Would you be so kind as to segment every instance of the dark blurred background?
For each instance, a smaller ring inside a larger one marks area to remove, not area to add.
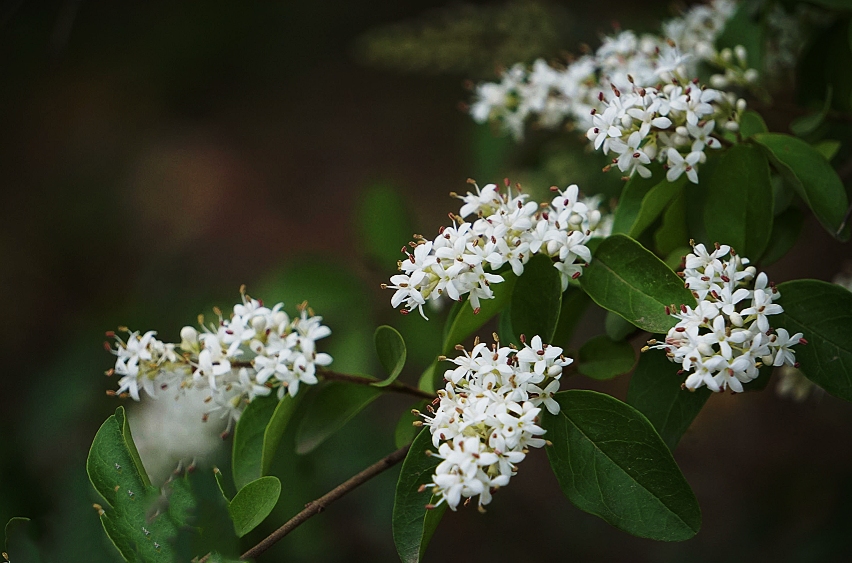
[[[48,561],[117,562],[90,504],[98,500],[85,475],[85,458],[96,430],[118,403],[103,392],[116,384],[102,375],[112,362],[101,346],[104,331],[124,324],[175,341],[180,327],[218,303],[223,309],[237,301],[240,283],[267,302],[285,301],[289,308],[307,298],[335,332],[325,345],[341,371],[377,373],[370,342],[375,325],[388,322],[402,330],[414,352],[404,376],[412,384],[439,347],[441,314],[429,323],[393,312],[378,285],[395,272],[396,253],[412,232],[433,233],[457,205],[446,193],[465,190],[468,176],[486,183],[508,176],[542,195],[548,186],[577,182],[586,193],[618,194],[619,178],[598,173],[600,162],[569,135],[535,132],[520,146],[473,122],[458,106],[470,98],[464,80],[493,79],[496,66],[559,55],[612,29],[614,16],[626,27],[651,31],[672,12],[669,6],[616,0],[599,3],[389,1],[342,2],[28,1],[0,1],[0,184],[0,288],[4,297],[0,389],[0,523],[15,515],[31,517]],[[426,560],[504,561],[546,557],[579,561],[852,561],[852,452],[844,433],[852,421],[851,406],[828,396],[797,405],[768,392],[713,397],[675,453],[703,508],[704,527],[696,538],[680,545],[635,539],[574,508],[560,492],[542,451],[533,452],[483,516],[470,509],[444,517]],[[289,435],[275,465],[285,484],[282,500],[266,525],[245,539],[246,548],[326,490],[392,450],[395,421],[411,405],[396,396],[379,400],[315,453],[299,457]],[[261,561],[392,561],[396,557],[389,528],[396,471],[390,471],[344,499],[285,539]],[[830,280],[848,252],[810,223],[794,253],[769,269],[774,281],[807,276]],[[605,384],[576,377],[567,385],[603,390],[624,398],[627,378]],[[592,315],[582,339],[600,330],[600,317]]]

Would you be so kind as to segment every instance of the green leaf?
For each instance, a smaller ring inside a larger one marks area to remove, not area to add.
[[[419,416],[414,414],[409,410],[402,414],[396,426],[394,435],[396,448],[399,448],[412,443],[415,438],[420,431],[420,427],[414,426],[414,422],[424,420]],[[423,400],[416,404],[412,410],[416,410],[421,412],[425,410],[429,401]]]
[[[693,392],[682,389],[686,376],[678,374],[680,365],[670,361],[663,350],[649,350],[640,354],[639,361],[630,381],[627,396],[627,403],[645,415],[660,435],[670,450],[674,450],[679,441],[712,393],[708,388],[702,387]]]
[[[362,385],[338,381],[332,381],[320,385],[318,389],[312,394],[312,401],[305,407],[305,414],[300,423],[296,435],[296,451],[300,454],[305,454],[312,451],[382,394],[382,390],[370,385]]]
[[[513,344],[517,347],[521,346],[520,342],[515,335],[512,328],[511,317],[511,307],[505,309],[500,314],[498,318],[498,327],[497,332],[500,340],[503,345]]]
[[[542,426],[547,430],[546,436],[553,444],[547,451],[551,466],[564,493],[580,509],[600,517],[617,528],[637,536],[666,541],[681,541],[693,537],[700,529],[701,515],[697,501],[667,447],[648,420],[637,410],[607,395],[587,390],[570,390],[558,393],[553,397],[562,407],[558,415],[544,413]]]
[[[268,475],[271,469],[278,446],[298,406],[302,396],[298,395],[294,398],[286,394],[278,403],[265,429],[263,434],[261,458],[261,475]]]
[[[739,144],[727,150],[722,156],[709,180],[708,197],[705,206],[705,224],[710,242],[717,242],[730,245],[741,255],[756,258],[762,255],[770,239],[773,217],[773,192],[767,158],[759,148],[745,144]]]
[[[405,364],[407,354],[405,342],[399,332],[393,328],[387,325],[382,325],[377,328],[374,334],[374,341],[378,357],[383,367],[389,375],[387,379],[371,384],[377,387],[384,387],[394,382],[401,372]]]
[[[582,374],[595,379],[601,380],[610,379],[629,372],[633,367],[636,361],[635,349],[627,342],[611,340],[607,335],[600,335],[586,342],[580,349],[578,353],[578,371]]]
[[[427,392],[434,393],[437,387],[436,378],[438,377],[437,366],[438,360],[436,359],[422,373],[418,383],[418,388]]]
[[[490,285],[494,295],[494,299],[480,300],[481,309],[476,315],[470,304],[469,300],[465,300],[453,319],[445,338],[442,354],[447,355],[451,354],[457,344],[461,343],[499,313],[510,301],[517,278],[510,272],[505,272],[501,274],[504,279],[501,283]]]
[[[167,510],[154,517],[155,507],[163,502],[159,489],[150,485],[145,474],[144,468],[137,467],[135,450],[123,407],[118,407],[115,413],[105,421],[94,438],[87,460],[86,467],[90,480],[107,505],[100,514],[100,520],[108,536],[126,561],[150,563],[170,562],[176,560],[177,555],[173,542],[180,528],[187,525],[189,513],[194,503],[190,487],[184,479],[173,480],[170,485]]]
[[[258,526],[271,512],[277,503],[281,490],[281,484],[278,478],[273,476],[265,476],[245,485],[229,503],[228,510],[234,524],[234,528],[238,537],[242,537]]]
[[[441,460],[425,453],[433,447],[431,434],[426,427],[416,437],[403,463],[396,488],[392,520],[393,539],[402,563],[415,563],[421,560],[428,544],[447,506],[445,502],[430,510],[425,509],[427,504],[433,505],[439,500],[425,492],[418,492],[421,485],[431,482],[435,469]]]
[[[664,210],[682,191],[687,179],[685,175],[683,175],[672,183],[665,179],[650,189],[643,199],[637,216],[628,233],[627,234],[633,238],[637,238],[650,226],[654,223]]]
[[[266,397],[257,397],[246,406],[235,428],[232,449],[232,470],[235,486],[238,491],[251,482],[263,476],[263,457],[265,432],[279,404],[278,398],[274,394]]]
[[[665,333],[677,322],[665,312],[665,306],[686,304],[695,307],[695,298],[684,286],[683,281],[657,257],[634,240],[623,235],[613,235],[605,240],[596,251],[591,262],[579,279],[581,286],[596,303],[607,310],[614,311],[639,328],[654,333]]]
[[[665,256],[669,254],[674,250],[683,246],[684,242],[690,240],[686,216],[686,203],[687,199],[684,191],[680,191],[670,203],[663,214],[662,221],[659,228],[654,234],[654,239],[657,251],[660,256]]]
[[[783,313],[772,318],[770,322],[776,328],[785,328],[791,335],[801,331],[809,344],[799,344],[793,348],[802,371],[807,377],[833,395],[852,402],[852,293],[838,285],[816,280],[796,280],[782,283],[777,286],[781,296],[778,302],[784,309]]]
[[[831,107],[831,103],[833,95],[833,87],[829,84],[827,88],[825,101],[820,112],[812,114],[801,116],[792,121],[790,125],[791,130],[797,137],[804,137],[816,131],[824,121],[828,114]]]
[[[765,266],[773,263],[785,256],[789,250],[793,247],[798,239],[800,233],[804,222],[804,217],[801,211],[794,207],[790,207],[782,213],[774,218],[772,233],[769,244],[760,260],[761,265]]]
[[[561,307],[562,291],[561,278],[559,272],[554,266],[551,258],[541,253],[532,257],[526,265],[523,274],[517,279],[511,299],[510,316],[513,335],[519,338],[523,333],[528,339],[538,334],[544,342],[550,343],[556,328]]]
[[[610,340],[617,341],[622,341],[635,332],[637,329],[633,324],[626,320],[618,314],[612,311],[606,311],[605,320],[605,334]]]
[[[843,223],[845,213],[848,207],[848,201],[844,186],[837,174],[825,158],[813,147],[801,140],[787,135],[767,133],[755,135],[755,140],[766,149],[775,166],[813,211],[817,218],[832,235],[843,241],[850,238],[849,226]]]
[[[840,141],[830,139],[826,139],[818,142],[813,145],[814,149],[824,156],[826,160],[830,162],[837,154],[842,144]]]
[[[675,271],[684,267],[684,257],[693,251],[691,248],[686,246],[681,246],[669,252],[664,262],[674,271]]]
[[[740,134],[744,139],[754,136],[755,134],[768,132],[768,129],[761,115],[753,110],[747,110],[741,115],[740,122]]]
[[[578,287],[569,286],[562,295],[561,306],[558,318],[558,322],[551,343],[557,346],[564,348],[568,347],[575,330],[585,314],[591,301],[586,293]]]
[[[42,559],[40,552],[36,543],[30,536],[28,528],[32,525],[29,518],[17,517],[13,517],[7,523],[5,527],[5,551],[9,558],[9,561],[16,563],[40,563]]]
[[[625,183],[614,214],[612,233],[629,234],[639,214],[643,200],[650,190],[664,180],[664,172],[661,165],[655,163],[651,165],[652,176],[648,178],[642,178],[639,174],[635,174]]]

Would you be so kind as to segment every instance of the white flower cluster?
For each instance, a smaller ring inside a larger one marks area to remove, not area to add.
[[[316,367],[330,365],[332,357],[316,351],[316,341],[329,335],[331,331],[304,303],[299,307],[300,315],[292,319],[284,312],[282,302],[269,309],[261,301],[248,297],[242,289],[242,302],[234,306],[232,315],[225,319],[217,309],[217,322],[205,326],[200,316],[201,331],[187,325],[180,332],[181,344],[166,343],[157,339],[155,330],[142,333],[121,329],[127,333],[126,340],[111,332],[106,335],[115,339],[115,348],[107,342],[106,347],[117,356],[115,367],[106,373],[120,375],[119,389],[109,394],[128,395],[138,402],[141,389],[154,399],[162,393],[178,397],[190,389],[206,390],[209,394],[210,412],[220,410],[233,421],[237,420],[246,403],[255,397],[268,395],[276,388],[280,399],[288,392],[291,396],[297,394],[300,383],[311,385],[317,383]]]
[[[461,196],[450,194],[464,201],[459,216],[453,216],[453,226],[441,228],[439,235],[432,242],[416,234],[411,254],[404,248],[408,257],[397,264],[401,273],[390,278],[391,283],[381,287],[396,289],[391,301],[393,308],[405,303],[404,314],[418,309],[424,317],[423,304],[446,295],[455,301],[468,294],[475,313],[480,309],[480,300],[493,298],[492,284],[502,282],[504,278],[495,272],[507,263],[518,277],[533,254],[543,253],[555,259],[554,267],[560,271],[563,289],[567,288],[570,279],[580,277],[583,268],[575,260],[591,261],[591,254],[585,244],[593,236],[607,236],[611,229],[611,217],[602,217],[596,198],[580,199],[577,185],[571,185],[563,191],[552,188],[557,194],[549,205],[526,201],[529,195],[518,192],[501,194],[495,184],[488,184],[481,189],[474,184],[477,192]],[[463,218],[472,215],[478,216],[473,223],[465,222]]]
[[[729,93],[702,87],[696,81],[686,86],[670,83],[661,88],[632,86],[626,93],[615,88],[612,100],[602,102],[603,111],[592,110],[593,123],[586,135],[596,149],[602,149],[605,154],[614,153],[613,163],[627,178],[637,172],[644,178],[651,177],[651,172],[646,166],[656,159],[666,164],[668,181],[672,182],[685,173],[690,182],[698,183],[698,165],[706,161],[705,148],[721,148],[720,140],[713,136],[719,122],[725,128],[732,131],[738,130],[740,113],[745,110],[745,101]]]
[[[764,273],[757,273],[746,258],[741,258],[727,245],[717,245],[711,253],[701,244],[693,245],[693,252],[685,257],[684,284],[698,300],[697,308],[682,306],[680,310],[666,308],[667,312],[680,321],[669,331],[663,344],[651,339],[647,348],[663,349],[671,361],[681,364],[684,372],[689,373],[685,383],[687,389],[693,390],[705,385],[717,393],[727,388],[735,392],[743,392],[743,384],[757,378],[760,366],[797,366],[792,345],[807,343],[801,332],[791,336],[785,328],[771,328],[768,317],[783,312],[783,308],[774,302],[781,295]]]
[[[489,348],[477,339],[472,350],[468,353],[461,345],[456,348],[464,353],[451,360],[458,367],[445,371],[446,388],[438,392],[437,408],[428,405],[429,414],[414,413],[423,416],[439,453],[430,454],[441,459],[431,482],[422,486],[421,491],[430,486],[433,494],[441,496],[435,507],[444,501],[454,511],[463,497],[468,498],[479,495],[479,510],[491,501],[493,490],[506,485],[517,470],[516,465],[524,459],[530,447],[541,447],[547,443],[541,437],[546,431],[537,425],[542,403],[552,414],[558,414],[560,406],[552,397],[558,391],[563,368],[574,361],[563,356],[561,348],[544,344],[537,335],[520,350],[501,346],[496,342]]]
[[[517,138],[522,138],[527,119],[535,117],[539,126],[550,128],[560,126],[567,118],[583,131],[592,127],[592,111],[603,112],[606,104],[617,97],[616,92],[628,92],[636,88],[661,88],[660,84],[676,82],[685,86],[697,73],[700,62],[708,62],[723,69],[725,74],[711,79],[716,87],[753,84],[757,79],[757,71],[747,68],[745,48],[739,47],[734,51],[727,49],[717,52],[714,44],[726,21],[735,11],[736,3],[729,0],[715,0],[709,4],[695,6],[683,15],[664,24],[662,36],[647,34],[640,36],[629,30],[604,38],[602,44],[595,53],[579,57],[563,68],[554,68],[542,59],[537,60],[529,70],[524,64],[514,65],[503,73],[500,82],[478,84],[470,111],[474,120],[481,123],[491,120],[498,121]]]

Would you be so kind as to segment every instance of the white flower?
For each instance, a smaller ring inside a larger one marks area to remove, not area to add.
[[[668,312],[679,321],[667,334],[664,342],[650,341],[648,348],[664,349],[671,361],[679,363],[688,374],[684,386],[693,390],[704,385],[714,391],[729,389],[735,392],[743,392],[743,384],[758,378],[760,366],[796,365],[793,345],[806,343],[801,333],[790,336],[786,329],[777,327],[772,335],[768,316],[783,312],[783,307],[772,302],[781,296],[770,284],[765,274],[756,272],[747,259],[739,257],[729,246],[719,245],[710,253],[702,244],[697,244],[686,258],[684,274],[685,283],[699,301],[695,310],[685,305],[678,311]]]
[[[428,427],[438,452],[435,456],[443,460],[436,469],[431,482],[424,485],[440,496],[438,504],[445,502],[454,511],[463,498],[478,496],[480,509],[491,501],[491,489],[507,485],[517,466],[525,457],[527,448],[544,446],[546,442],[540,437],[546,432],[537,424],[541,409],[537,406],[543,403],[551,414],[559,413],[559,403],[552,398],[558,390],[563,366],[572,363],[570,359],[562,357],[560,348],[543,344],[539,335],[531,339],[532,346],[520,351],[494,344],[490,348],[477,340],[470,353],[459,346],[462,354],[450,360],[456,367],[445,371],[446,387],[438,392],[438,407],[428,406],[429,414],[423,413],[424,425]]]
[[[701,158],[702,154],[700,151],[694,151],[689,153],[685,159],[675,148],[669,148],[667,153],[668,157],[668,169],[666,177],[669,182],[673,182],[685,172],[690,182],[697,184],[698,182],[697,168],[696,167]]]
[[[330,355],[316,350],[316,342],[332,333],[304,303],[299,309],[301,314],[291,321],[280,303],[269,309],[261,301],[248,298],[243,291],[242,302],[235,305],[231,317],[226,317],[216,308],[218,322],[201,328],[185,327],[180,332],[180,345],[156,340],[154,330],[141,335],[137,332],[130,333],[126,343],[110,332],[117,342],[113,352],[117,357],[115,366],[108,374],[116,373],[121,376],[116,394],[126,394],[139,401],[141,389],[153,398],[167,392],[178,398],[191,390],[204,391],[211,406],[204,416],[218,410],[228,421],[227,432],[239,417],[245,405],[256,397],[269,395],[276,387],[280,398],[285,392],[295,395],[300,384],[317,384],[317,366],[327,366],[333,361]],[[248,355],[251,361],[239,359]]]

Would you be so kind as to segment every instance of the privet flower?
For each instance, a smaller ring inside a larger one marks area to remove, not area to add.
[[[457,301],[467,294],[476,313],[479,309],[481,300],[493,298],[492,284],[503,282],[503,278],[495,272],[507,263],[518,277],[533,254],[542,253],[555,259],[554,266],[560,271],[563,289],[567,288],[570,279],[578,277],[583,271],[578,259],[587,263],[591,260],[591,253],[585,245],[592,236],[607,236],[611,229],[611,217],[603,217],[598,209],[599,199],[580,199],[578,187],[574,184],[564,190],[550,189],[557,194],[549,205],[527,201],[528,196],[519,190],[514,196],[510,188],[503,195],[494,184],[488,184],[481,189],[474,184],[476,192],[461,196],[450,194],[464,201],[459,216],[451,215],[453,224],[440,230],[439,234],[432,242],[417,234],[410,246],[414,250],[402,249],[408,257],[397,264],[401,273],[391,277],[390,283],[381,286],[397,290],[390,301],[393,307],[404,305],[403,314],[417,309],[424,318],[423,306],[430,300],[436,300],[445,295]],[[471,224],[463,218],[472,215],[478,217]]]
[[[476,339],[472,350],[468,352],[461,345],[455,348],[463,353],[450,361],[458,366],[445,372],[446,388],[438,391],[437,408],[428,405],[429,414],[412,411],[422,416],[438,452],[430,454],[441,459],[431,482],[422,486],[421,490],[428,488],[440,498],[435,506],[445,502],[454,511],[463,497],[469,499],[478,495],[480,510],[491,501],[493,490],[508,484],[530,447],[541,447],[547,443],[541,436],[546,432],[537,424],[542,405],[553,414],[558,414],[560,406],[552,397],[558,390],[563,368],[574,361],[563,356],[561,348],[544,344],[537,335],[520,350],[510,347],[500,347],[495,333],[495,343],[490,347]]]
[[[106,342],[106,347],[117,357],[114,368],[106,373],[119,375],[119,388],[110,394],[130,397],[139,402],[141,390],[154,399],[163,394],[177,398],[190,389],[199,389],[208,392],[209,412],[222,411],[222,417],[229,417],[229,424],[238,419],[246,403],[258,396],[264,396],[276,391],[279,398],[297,394],[300,384],[317,384],[316,367],[330,365],[332,357],[316,350],[316,342],[332,333],[305,303],[299,306],[299,316],[292,319],[283,310],[283,302],[269,309],[261,301],[248,297],[242,287],[242,301],[234,306],[232,314],[225,318],[217,308],[215,322],[204,325],[203,317],[199,317],[200,330],[187,325],[180,331],[181,343],[164,343],[157,339],[155,330],[143,333],[120,329],[128,334],[124,339],[112,331],[106,334],[114,339],[114,346]]]
[[[718,52],[714,45],[726,22],[736,9],[736,4],[728,0],[717,0],[709,4],[695,6],[680,18],[676,18],[664,24],[662,35],[638,35],[630,29],[605,38],[597,51],[574,59],[565,67],[555,68],[543,60],[537,60],[529,69],[523,64],[514,65],[504,72],[499,82],[478,84],[470,110],[476,122],[495,121],[519,139],[523,136],[526,122],[533,119],[539,127],[552,128],[562,125],[566,119],[583,132],[595,126],[593,115],[602,113],[618,97],[617,92],[632,92],[634,88],[653,88],[662,91],[665,84],[672,84],[686,88],[698,72],[700,64],[709,63],[724,72],[711,78],[711,84],[718,88],[754,86],[758,80],[757,70],[747,68],[747,54],[743,46]],[[720,115],[715,121],[718,127],[732,127],[738,122],[735,116]],[[653,118],[647,116],[640,119],[649,125]],[[666,117],[669,113],[661,112],[657,117]],[[622,140],[627,143],[629,132]]]
[[[783,307],[773,302],[780,298],[780,293],[763,272],[758,274],[753,266],[748,266],[748,259],[739,257],[728,245],[717,245],[711,253],[701,244],[693,245],[693,252],[685,257],[684,281],[698,301],[696,309],[683,305],[680,310],[667,308],[667,312],[680,321],[668,333],[664,342],[650,341],[644,351],[652,348],[664,350],[671,361],[682,365],[682,372],[688,374],[683,387],[693,390],[705,385],[716,393],[727,388],[735,392],[742,392],[744,384],[758,377],[760,366],[798,366],[792,347],[800,343],[807,344],[801,333],[790,334],[786,329],[770,325],[769,317],[783,312]]]

